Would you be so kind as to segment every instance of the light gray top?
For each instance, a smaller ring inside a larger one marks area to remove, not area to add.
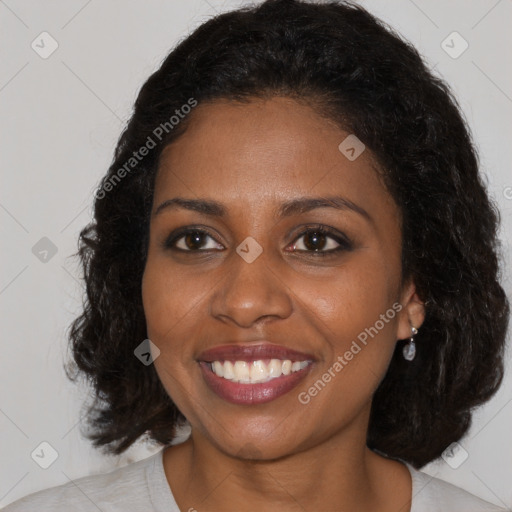
[[[166,478],[164,470],[163,449],[148,457],[107,473],[86,476],[65,484],[36,492],[20,499],[1,509],[6,512],[175,512],[180,512]],[[412,507],[410,512],[498,512],[507,510],[486,502],[455,486],[439,479],[434,478],[407,465],[412,477]],[[200,511],[200,503],[191,503],[183,512],[188,512],[196,508]]]

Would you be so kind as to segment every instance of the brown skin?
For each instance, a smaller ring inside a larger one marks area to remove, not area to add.
[[[409,511],[412,481],[405,465],[377,455],[365,446],[372,396],[386,372],[397,340],[411,336],[411,326],[420,327],[425,311],[412,282],[401,283],[401,235],[399,210],[380,180],[370,150],[366,150],[354,161],[349,161],[337,148],[348,134],[307,107],[283,96],[241,104],[222,100],[197,106],[191,115],[187,132],[163,151],[156,180],[148,257],[142,287],[149,337],[162,351],[154,364],[167,392],[192,425],[192,437],[184,444],[164,449],[165,474],[181,510],[241,512],[266,510],[295,511]],[[273,401],[257,405],[235,405],[222,400],[206,386],[196,358],[205,349],[234,342],[256,344],[262,339],[311,354],[316,358],[310,373],[296,388]],[[300,403],[297,396],[315,383],[350,346],[353,340],[398,301],[404,308],[306,405]],[[371,221],[354,211],[322,208],[281,218],[274,217],[274,208],[293,198],[340,195],[368,211]],[[223,204],[228,212],[224,219],[180,208],[153,213],[163,201],[176,197],[213,199]],[[347,236],[354,247],[324,258],[313,255],[315,246],[323,253],[340,245],[329,235],[315,244],[311,235],[301,235],[307,223],[321,224]],[[163,242],[176,228],[199,225],[213,233],[197,245],[183,237],[174,243],[190,252],[179,252],[163,248]],[[249,264],[235,250],[248,235],[256,240],[264,252]]]

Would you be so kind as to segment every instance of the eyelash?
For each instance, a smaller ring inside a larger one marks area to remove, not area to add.
[[[318,233],[329,237],[340,245],[334,249],[317,251],[301,250],[297,251],[303,253],[308,253],[314,257],[323,257],[334,256],[343,251],[349,251],[353,249],[353,245],[349,239],[344,235],[338,233],[331,229],[321,225],[308,225],[294,239],[294,245],[297,240],[310,233]],[[186,235],[192,233],[196,233],[206,235],[216,241],[214,236],[207,230],[203,228],[184,227],[178,230],[170,235],[163,243],[164,248],[180,252],[197,253],[213,251],[219,251],[216,249],[200,249],[194,250],[177,248],[173,245]]]

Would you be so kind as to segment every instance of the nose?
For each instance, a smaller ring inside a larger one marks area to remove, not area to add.
[[[211,308],[211,314],[217,318],[234,323],[238,326],[247,328],[270,317],[283,319],[288,317],[292,311],[292,303],[289,289],[279,275],[279,269],[271,267],[271,263],[264,250],[255,260],[250,263],[244,260],[239,254],[234,252],[224,263],[225,267],[225,275],[212,297]]]

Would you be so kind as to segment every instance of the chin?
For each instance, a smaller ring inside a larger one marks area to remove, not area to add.
[[[246,460],[272,460],[279,459],[300,451],[302,446],[307,440],[300,442],[300,433],[293,430],[288,424],[285,434],[282,430],[284,422],[268,422],[264,424],[254,422],[241,421],[237,426],[228,430],[217,424],[213,430],[204,427],[200,429],[218,450],[231,457]]]

